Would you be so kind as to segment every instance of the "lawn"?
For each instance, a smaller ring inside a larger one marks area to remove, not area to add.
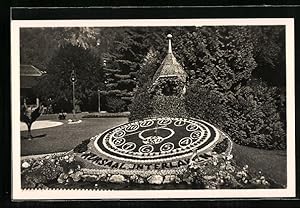
[[[77,117],[83,120],[81,124],[67,124],[67,120],[61,121],[65,124],[56,127],[32,130],[32,133],[35,138],[31,140],[21,139],[21,156],[58,152],[71,150],[82,141],[90,138],[114,126],[128,122],[127,117],[103,118],[81,118],[85,114],[81,114]],[[237,164],[242,167],[245,165],[249,165],[249,170],[257,172],[260,171],[266,176],[273,179],[276,184],[286,185],[286,151],[275,151],[263,150],[234,144],[232,153]],[[42,115],[38,120],[50,120],[57,121],[57,115]],[[26,136],[28,132],[22,131],[20,136]],[[72,115],[68,115],[67,119],[72,118]]]
[[[243,146],[236,144],[234,144],[232,152],[234,159],[239,166],[243,167],[244,165],[248,165],[250,171],[254,171],[256,172],[261,171],[266,176],[270,178],[276,183],[282,185],[286,185],[287,179],[286,180],[287,172],[286,167],[287,163],[286,158],[286,151],[276,150],[273,151],[269,150],[265,150],[249,147]]]
[[[29,140],[22,138],[21,141],[21,156],[29,155],[51,153],[56,152],[67,151],[72,149],[82,141],[87,139],[100,133],[116,125],[122,124],[128,122],[128,120],[126,117],[116,118],[87,118],[89,119],[82,118],[82,113],[76,116],[82,120],[82,122],[78,124],[67,124],[67,120],[61,120],[64,124],[60,126],[48,128],[32,130],[32,134],[35,138]],[[43,115],[37,120],[49,120],[58,121],[57,115]],[[27,131],[22,131],[20,136],[24,137],[27,136]],[[72,115],[68,115],[66,119],[72,118]]]

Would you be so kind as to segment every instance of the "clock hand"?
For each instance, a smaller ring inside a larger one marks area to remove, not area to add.
[[[156,138],[157,136],[157,132],[158,124],[156,119],[156,121],[155,134]]]
[[[125,137],[140,133],[141,132],[146,131],[144,130],[140,131],[134,132],[132,133],[126,134],[122,137]],[[150,129],[146,129],[149,130],[155,129],[155,136],[157,136],[157,129],[164,128],[167,126],[165,125],[166,126],[157,127]]]
[[[126,134],[122,137],[125,137],[133,135],[141,132],[144,131],[143,129],[142,131],[133,132],[133,133]]]

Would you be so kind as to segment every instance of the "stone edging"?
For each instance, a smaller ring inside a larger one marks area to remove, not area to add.
[[[21,156],[21,160],[36,159],[52,155],[58,156],[63,155],[72,151],[71,149],[71,151],[59,152],[51,153],[43,154],[33,155]]]

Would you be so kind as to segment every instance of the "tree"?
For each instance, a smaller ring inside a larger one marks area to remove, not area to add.
[[[140,70],[142,61],[144,57],[148,50],[148,45],[144,42],[145,34],[145,30],[137,28],[133,29],[124,28],[118,30],[118,34],[116,35],[116,39],[113,43],[115,47],[113,48],[105,54],[107,61],[107,65],[105,69],[106,73],[106,85],[107,95],[114,98],[114,103],[109,103],[106,105],[114,105],[116,102],[116,100],[122,100],[125,106],[119,109],[127,109],[127,105],[131,102],[133,96],[136,89],[137,81],[137,74]]]
[[[40,105],[33,109],[32,109],[26,105],[26,103],[25,102],[23,106],[21,106],[21,121],[25,123],[27,125],[28,129],[28,138],[30,141],[33,137],[31,131],[31,127],[32,125],[42,113],[42,109]]]
[[[143,119],[147,117],[150,117],[153,111],[152,100],[152,96],[149,91],[149,89],[152,83],[151,82],[153,76],[156,70],[159,65],[157,57],[158,56],[158,52],[156,52],[151,46],[141,65],[141,69],[137,75],[137,90],[134,95],[132,102],[129,106],[129,110],[131,113],[129,119],[132,120]]]
[[[193,84],[188,88],[185,100],[186,102],[186,108],[190,116],[206,120],[211,123],[212,123],[225,132],[238,144],[266,149],[284,149],[286,146],[286,135],[284,125],[284,121],[280,117],[280,98],[279,89],[276,87],[270,87],[266,85],[266,83],[259,80],[251,80],[247,86],[243,86],[235,93],[230,91],[223,93],[202,87],[200,81]]]
[[[51,59],[53,55],[58,51],[59,45],[57,41],[54,37],[51,29],[41,28],[20,28],[20,60],[21,64],[26,64],[33,65],[42,70],[47,71],[47,64]]]
[[[174,50],[181,55],[179,59],[183,64],[191,80],[198,79],[204,87],[224,92],[229,90],[234,91],[236,86],[241,85],[245,85],[250,77],[252,72],[256,66],[256,63],[253,54],[253,45],[247,37],[247,31],[245,27],[222,26],[218,27],[200,27],[191,32],[184,34],[176,45]]]
[[[70,80],[71,73],[74,69],[78,81],[75,83],[76,101],[76,105],[80,106],[81,110],[93,110],[97,109],[97,104],[93,98],[93,97],[97,97],[97,89],[103,89],[104,85],[103,76],[103,70],[101,60],[93,55],[90,49],[87,49],[69,44],[60,47],[56,55],[52,58],[47,67],[48,71],[47,75],[42,79],[37,88],[37,94],[44,100],[51,98],[56,105],[53,110],[59,113],[62,109],[71,113],[72,105],[72,86]]]
[[[257,62],[257,66],[253,72],[253,76],[257,78],[261,78],[270,85],[280,87],[285,87],[285,62],[286,58],[285,53],[285,26],[258,26],[247,28],[248,30],[249,38],[252,42],[254,46],[254,50],[253,50],[255,61]]]
[[[30,64],[35,66],[43,70],[47,71],[47,67],[49,62],[53,56],[57,53],[60,47],[63,47],[69,44],[80,47],[85,49],[89,48],[93,48],[95,53],[97,54],[98,50],[95,49],[97,45],[97,41],[101,42],[99,35],[100,29],[96,30],[95,28],[85,27],[62,27],[50,28],[44,27],[42,28],[21,28],[20,33],[20,56],[22,64]]]
[[[267,149],[285,149],[286,143],[285,120],[280,117],[280,105],[281,99],[280,90],[276,87],[269,86],[264,82],[260,80],[252,79],[248,85],[241,88],[237,91],[235,95],[229,93],[225,95],[224,105],[226,106],[225,111],[227,113],[224,128],[236,142],[245,145]]]

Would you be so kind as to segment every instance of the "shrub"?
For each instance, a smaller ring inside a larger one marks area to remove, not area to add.
[[[129,118],[131,120],[143,119],[149,117],[165,116],[168,117],[189,117],[185,109],[184,98],[183,96],[178,96],[174,95],[172,96],[156,95],[152,96],[147,87],[143,87],[145,88],[139,90],[134,97],[133,102],[129,107],[131,114]]]
[[[106,107],[107,111],[113,113],[118,112],[122,112],[127,110],[127,103],[121,99],[117,97],[113,96],[107,96],[106,99]]]
[[[213,90],[209,90],[201,86],[201,84],[199,81],[192,84],[187,88],[187,92],[185,96],[185,107],[189,115],[189,116],[202,119],[211,123],[221,128],[224,126],[225,116],[224,107],[222,103],[222,95],[220,92]]]
[[[147,87],[145,85],[144,87],[139,89],[135,95],[132,103],[129,107],[130,114],[129,119],[130,120],[134,120],[143,119],[150,116],[153,111],[153,109],[151,101],[152,100],[151,97],[150,93],[147,91]]]
[[[82,116],[82,118],[106,118],[121,117],[128,117],[130,116],[130,112],[120,112],[118,113],[99,113],[101,114],[97,113],[90,113],[86,115]]]
[[[225,129],[235,141],[241,144],[256,147],[267,149],[285,149],[286,145],[286,135],[284,127],[285,119],[280,117],[280,96],[277,87],[268,87],[264,82],[254,81],[247,86],[243,87],[235,93],[235,95],[225,101],[227,107],[226,110],[226,116]]]
[[[188,115],[185,109],[184,98],[179,96],[166,96],[163,95],[159,96],[154,96],[152,102],[153,107],[153,111],[152,116],[157,116],[176,117],[188,117]]]
[[[155,82],[151,88],[151,94],[162,95],[164,95],[168,96],[181,94],[184,87],[184,83],[177,77],[170,77],[166,78],[158,78],[160,79],[156,82]]]
[[[184,182],[187,178],[188,180],[200,185],[200,188],[209,189],[226,189],[230,188],[234,189],[238,188],[247,189],[269,188],[282,187],[281,185],[277,184],[270,180],[270,178],[266,178],[261,172],[250,172],[248,169],[248,165],[246,165],[242,168],[236,165],[235,161],[223,155],[215,155],[211,157],[204,162],[198,162],[194,161],[190,163],[187,170],[184,174]]]
[[[206,89],[202,87],[200,81],[193,84],[188,88],[186,98],[185,100],[186,108],[190,116],[206,120],[216,125],[229,135],[238,144],[267,149],[284,149],[286,145],[286,136],[284,128],[284,119],[280,119],[280,96],[277,87],[269,87],[261,81],[254,80],[246,86],[241,87],[234,93],[230,91],[222,93],[217,91]]]

